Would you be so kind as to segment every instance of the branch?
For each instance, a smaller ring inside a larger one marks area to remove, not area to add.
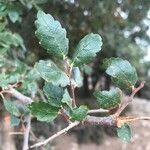
[[[19,92],[15,89],[11,87],[10,87],[6,90],[2,91],[2,93],[6,93],[10,94],[14,97],[21,101],[21,102],[25,104],[29,104],[33,102],[33,100],[29,97],[26,96]]]
[[[30,147],[30,148],[39,147],[45,145],[57,137],[63,134],[64,134],[72,128],[80,124],[80,122],[76,121],[72,123],[69,125],[69,126],[58,132],[44,141],[42,142],[37,143],[31,146]]]
[[[113,118],[115,117],[111,115],[106,117],[100,117],[90,116],[90,115],[86,117],[82,122],[84,124],[94,125],[105,126],[115,126],[116,128],[117,122],[116,118]]]
[[[132,93],[131,94],[125,102],[124,100],[121,106],[116,112],[114,115],[116,117],[118,117],[127,106],[132,102],[135,95],[138,91],[144,87],[145,81],[141,82],[141,84],[139,86],[139,87],[133,89]]]
[[[82,124],[98,125],[105,126],[116,126],[116,122],[117,123],[114,117],[112,116],[105,117],[101,117],[87,116],[82,122]],[[74,127],[79,125],[81,123],[78,121],[76,121],[72,123],[67,127],[53,135],[47,139],[41,142],[35,144],[31,146],[30,147],[30,148],[39,147],[47,144],[54,139],[59,136],[65,133]]]
[[[126,123],[135,121],[144,120],[148,120],[149,122],[150,118],[150,117],[142,117],[132,116],[129,116],[125,117],[118,117],[117,120],[117,127],[120,127]]]
[[[25,133],[23,132],[9,132],[9,135],[23,135]]]
[[[29,136],[31,125],[31,115],[30,113],[27,119],[27,123],[26,128],[24,133],[24,137],[23,146],[22,150],[28,150],[29,145],[28,147]]]
[[[132,116],[126,117],[121,117],[117,118],[113,115],[108,116],[104,117],[97,117],[88,115],[85,119],[80,122],[78,121],[76,121],[72,123],[67,127],[58,132],[47,139],[41,142],[39,142],[29,147],[32,148],[36,147],[44,146],[57,137],[65,133],[74,127],[79,125],[81,122],[84,126],[84,124],[95,125],[101,126],[116,127],[120,127],[121,124],[121,126],[126,122],[138,120],[150,120],[150,117],[136,117]],[[121,123],[120,125],[118,124]]]
[[[73,108],[76,107],[75,93],[74,91],[75,91],[74,83],[73,85],[71,79],[70,78],[70,89],[71,93],[72,97],[71,95],[72,99],[72,106]]]
[[[102,109],[95,109],[93,110],[89,110],[88,113],[89,114],[102,113],[108,113],[109,111],[110,110]]]
[[[64,58],[66,72],[69,78],[70,84],[70,89],[72,101],[72,107],[76,107],[75,93],[74,90],[75,92],[75,87],[73,83],[71,78],[72,74],[72,67],[74,66],[70,65],[69,61],[67,57]]]

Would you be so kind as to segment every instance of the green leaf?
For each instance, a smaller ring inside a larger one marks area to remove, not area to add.
[[[34,4],[33,0],[32,1],[26,0],[19,0],[21,4],[28,8],[30,10],[33,6],[33,2]]]
[[[73,108],[75,109],[71,110],[71,114],[70,112],[71,115],[71,117],[73,120],[77,120],[80,121],[84,119],[87,115],[88,110],[87,106],[82,105],[78,108]]]
[[[11,119],[10,124],[11,122],[11,127],[14,127],[19,125],[20,123],[20,118],[19,120],[16,116],[12,115],[10,117]]]
[[[123,142],[128,143],[130,142],[131,138],[132,135],[130,126],[128,124],[124,124],[121,128],[117,128],[117,134],[118,136]]]
[[[64,92],[63,97],[61,101],[61,102],[67,104],[71,109],[72,107],[72,100],[69,94],[67,89],[65,89],[65,94]]]
[[[0,3],[0,16],[6,16],[8,12],[7,13],[8,9],[7,11],[7,7],[6,3],[1,0]]]
[[[29,115],[30,111],[28,107],[25,105],[21,103],[19,103],[18,102],[17,107],[20,113],[24,115],[24,116]]]
[[[66,37],[66,31],[61,25],[58,21],[54,20],[54,18],[49,14],[45,14],[43,11],[39,10],[37,16],[37,21],[36,19],[35,24],[37,29],[35,33],[37,37],[40,41],[41,46],[47,50],[49,54],[56,57],[63,58],[66,54],[67,56],[68,50],[68,44],[69,42],[67,38]]]
[[[106,60],[105,59],[104,65],[107,69],[106,68],[106,73],[111,76],[115,84],[119,87],[123,89],[128,89],[132,88],[133,85],[134,87],[138,79],[137,75],[136,70],[129,62],[120,58],[111,58]]]
[[[35,94],[36,94],[38,90],[38,86],[36,82],[32,81],[34,82],[29,83],[27,87],[29,92]]]
[[[33,7],[35,7],[37,9],[40,7],[37,5],[42,4],[43,4],[47,2],[49,0],[18,0],[21,1],[19,2],[23,4],[21,5],[23,5],[29,9],[29,10]]]
[[[10,49],[10,46],[15,46],[16,47],[21,46],[24,51],[25,49],[25,48],[23,40],[19,34],[12,33],[8,31],[4,31],[6,32],[0,32],[0,46],[4,47],[5,48]]]
[[[58,107],[60,107],[62,105],[61,102],[61,101],[63,97],[64,91],[62,87],[55,86],[52,84],[47,82],[46,81],[43,89],[44,93],[48,99],[48,103],[53,106]]]
[[[15,63],[15,67],[16,67],[15,73],[21,74],[25,74],[28,68],[26,64],[23,62],[17,59]]]
[[[2,56],[6,55],[6,53],[8,49],[4,47],[5,48],[0,48],[0,56]]]
[[[83,84],[83,78],[80,71],[78,67],[73,67],[72,73],[72,77],[75,82],[77,87],[81,87]]]
[[[29,105],[29,110],[30,108],[31,112],[33,115],[34,116],[38,119],[37,120],[41,121],[50,122],[54,120],[57,116],[58,114],[59,108],[54,107],[47,103],[43,102],[40,102],[36,103],[38,102],[33,102],[33,103]]]
[[[7,5],[7,7],[8,15],[10,19],[12,22],[12,23],[16,23],[15,22],[20,20],[20,15],[22,14],[22,10],[19,5],[15,4],[13,6],[13,2],[11,5],[11,3]]]
[[[19,15],[20,15],[18,11],[16,10],[18,9],[13,8],[15,9],[10,8],[12,9],[9,9],[8,13],[9,19],[13,22],[11,23],[15,23],[18,19],[19,21]]]
[[[64,87],[69,84],[69,79],[67,75],[52,62],[53,61],[47,60],[49,61],[40,60],[39,63],[36,63],[35,68],[39,74],[45,81],[50,82],[54,85],[59,86],[60,84],[63,88]]]
[[[21,75],[17,73],[10,73],[7,78],[7,82],[12,84],[17,82],[17,80],[18,82],[21,77]]]
[[[90,63],[96,55],[96,53],[100,51],[101,49],[102,44],[102,40],[100,35],[91,33],[91,34],[86,35],[82,40],[81,38],[81,40],[77,46],[73,55],[73,65],[76,66],[82,65],[88,63]]]
[[[93,73],[93,68],[92,67],[88,65],[85,65],[81,67],[81,69],[85,74],[90,75]]]
[[[47,2],[49,0],[35,0],[33,1],[37,4],[43,4]]]
[[[0,87],[5,88],[10,84],[16,83],[20,78],[20,75],[18,74],[12,73],[6,74],[2,73],[1,75],[0,73]]]
[[[13,45],[17,47],[20,46],[21,46],[21,47],[24,51],[26,49],[22,38],[19,34],[15,33],[14,35],[13,33],[12,39]]]
[[[98,105],[101,107],[99,108],[108,109],[112,109],[117,107],[121,101],[121,89],[120,91],[117,87],[116,89],[112,89],[109,91],[98,91],[94,92],[94,95],[97,99]]]
[[[18,117],[18,116],[22,115],[21,114],[18,109],[15,103],[9,100],[4,100],[4,105],[7,111],[11,114]]]
[[[26,69],[25,77],[23,81],[22,79],[22,84],[21,89],[23,90],[24,94],[28,94],[26,95],[33,93],[31,94],[36,94],[38,90],[39,87],[38,86],[37,80],[40,78],[39,74],[35,68],[30,69],[28,72]],[[22,71],[24,70],[20,70],[20,72],[24,73]],[[19,69],[16,70],[19,71]]]
[[[37,70],[34,68],[32,68],[27,74],[27,79],[30,81],[34,81],[39,79],[40,77],[38,72],[37,74]]]
[[[1,74],[0,75],[0,87],[3,88],[7,87],[8,86],[7,75],[3,73]]]
[[[4,20],[4,22],[0,22],[0,32],[2,32],[5,28],[7,24],[7,21]]]
[[[15,11],[10,11],[8,14],[11,21],[14,23],[19,19],[19,14]]]
[[[25,78],[22,82],[22,84],[21,88],[26,95],[27,93],[27,95],[32,93],[33,95],[37,93],[39,87],[38,86],[37,82],[33,80],[31,82],[31,80],[27,78],[26,80]]]

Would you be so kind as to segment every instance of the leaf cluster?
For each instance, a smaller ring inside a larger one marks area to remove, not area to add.
[[[75,105],[73,105],[73,101],[75,101],[75,97],[68,91],[68,87],[73,87],[74,88],[82,86],[82,79],[80,70],[80,66],[82,66],[89,63],[95,58],[97,53],[101,51],[102,43],[102,37],[98,34],[91,33],[82,38],[76,47],[71,57],[68,56],[69,46],[69,39],[67,38],[66,31],[57,20],[56,20],[49,14],[47,14],[40,10],[37,15],[37,20],[35,21],[36,29],[35,34],[39,40],[40,45],[53,57],[62,61],[63,67],[56,63],[51,60],[41,60],[35,65],[35,69],[38,72],[39,76],[45,80],[45,84],[43,88],[44,93],[46,97],[46,102],[33,102],[29,107],[33,115],[37,117],[37,119],[41,121],[45,121],[49,122],[56,118],[63,110],[69,119],[70,120],[76,120],[81,121],[86,117],[88,112],[88,108],[82,105],[78,107]],[[97,105],[101,108],[110,110],[118,107],[122,100],[122,90],[132,91],[138,79],[136,71],[134,67],[126,60],[119,58],[110,58],[104,60],[103,66],[106,70],[106,72],[112,79],[117,88],[110,89],[109,91],[97,91],[93,93],[97,101]],[[125,128],[117,129],[118,134],[121,138],[124,135],[126,139],[126,135],[121,132],[127,129],[126,125]]]
[[[55,58],[55,62],[49,59],[45,60],[41,60],[36,63],[33,69],[29,68],[24,64],[19,62],[19,65],[14,69],[14,73],[12,77],[6,73],[0,74],[0,85],[2,89],[6,88],[11,84],[21,81],[23,85],[22,92],[27,91],[26,95],[27,94],[32,93],[34,96],[38,91],[39,89],[36,82],[39,77],[43,79],[45,83],[42,89],[44,100],[39,100],[31,103],[28,108],[18,107],[13,102],[8,100],[4,100],[4,104],[8,112],[10,112],[13,118],[12,122],[14,125],[19,124],[18,117],[30,110],[33,116],[37,117],[37,120],[42,121],[49,122],[54,120],[58,115],[62,115],[68,121],[73,121],[77,120],[82,122],[88,115],[88,107],[84,105],[77,106],[75,97],[74,93],[74,89],[83,85],[82,80],[83,80],[82,76],[81,67],[93,61],[97,54],[102,48],[103,40],[99,34],[91,33],[88,34],[81,39],[74,50],[73,54],[71,56],[67,54],[70,52],[69,41],[67,37],[67,32],[65,28],[63,28],[59,21],[55,20],[50,14],[45,13],[40,9],[37,14],[37,18],[35,22],[36,29],[35,34],[39,41],[39,43],[46,51],[51,57]],[[97,102],[97,106],[104,109],[111,110],[117,108],[121,104],[122,100],[123,91],[132,91],[138,79],[137,73],[135,68],[126,60],[119,58],[110,58],[104,60],[103,65],[107,73],[111,78],[113,82],[116,87],[111,89],[108,91],[97,91],[93,94]],[[0,41],[0,46],[2,47],[3,53],[8,50],[11,46],[20,47],[24,48],[22,39],[19,35],[11,33],[12,32],[2,30],[0,36],[4,37]],[[129,141],[131,134],[129,126],[125,124],[125,125],[117,129],[118,136],[122,138],[125,141]],[[14,12],[8,13],[7,6],[2,9],[6,11],[8,16],[11,16],[12,22],[17,21],[20,14]],[[90,72],[88,67],[86,68],[87,72]],[[20,2],[24,5],[24,0]]]

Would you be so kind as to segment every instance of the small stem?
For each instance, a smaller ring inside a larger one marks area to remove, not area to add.
[[[28,150],[28,146],[29,148],[28,144],[29,140],[29,136],[31,125],[31,115],[30,113],[27,119],[27,123],[26,128],[24,133],[24,137],[23,146],[22,150]]]
[[[9,132],[9,135],[23,135],[25,133],[23,132]]]
[[[136,120],[150,120],[150,117],[138,117],[136,118],[134,119]]]
[[[43,101],[43,102],[47,102],[47,101],[42,91],[42,89],[41,91],[38,87],[38,92],[40,96]]]
[[[93,109],[95,110],[90,110],[89,109],[88,114],[101,113],[108,113],[109,111],[110,110],[102,109]]]
[[[39,147],[47,144],[54,139],[59,136],[66,133],[68,131],[72,128],[78,125],[79,125],[80,122],[76,121],[72,123],[69,125],[69,126],[58,132],[52,136],[45,140],[41,142],[35,144],[31,146],[30,147],[30,148]]]
[[[118,117],[117,120],[117,127],[121,128],[119,127],[121,127],[126,123],[140,120],[150,120],[150,117],[138,117],[132,116],[128,116],[126,117]]]
[[[32,2],[32,4],[37,11],[42,9],[34,2]]]
[[[11,87],[10,87],[6,90],[4,90],[0,93],[6,93],[10,94],[15,97],[23,103],[26,104],[32,103],[34,101],[29,97],[28,97],[19,92],[15,89]]]
[[[2,92],[0,94],[2,98],[3,102],[5,99],[5,98]]]
[[[144,87],[145,81],[141,82],[141,84],[139,86],[139,87],[133,89],[132,93],[125,102],[124,100],[122,104],[120,107],[114,115],[116,117],[118,117],[127,106],[132,102],[135,95],[138,91]]]
[[[71,123],[69,116],[65,113],[63,107],[61,110],[60,108],[60,113],[68,123]]]
[[[35,142],[38,142],[38,139],[35,135],[31,129],[30,130],[30,134],[31,134],[33,139],[34,139]],[[39,149],[40,150],[45,150],[45,148],[41,146]]]
[[[71,93],[72,97],[71,95],[72,99],[72,107],[75,108],[76,106],[75,93],[75,88],[70,79],[70,87]]]
[[[75,108],[76,106],[75,93],[75,88],[73,83],[72,82],[71,75],[72,77],[72,68],[73,68],[72,64],[70,64],[66,56],[64,59],[66,72],[69,78],[70,84],[70,89],[72,101],[72,107]]]
[[[72,82],[71,75],[72,77],[72,66],[69,66],[69,75],[70,85],[70,89],[72,101],[72,107],[75,108],[76,106],[75,93],[75,88],[73,83]]]
[[[32,137],[35,141],[38,141],[38,139],[35,135],[31,129],[30,128],[30,133]]]

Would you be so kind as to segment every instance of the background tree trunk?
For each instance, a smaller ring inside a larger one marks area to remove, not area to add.
[[[10,116],[6,113],[1,113],[0,116],[0,150],[16,150],[15,144],[13,138],[12,134],[11,136],[10,133],[11,131],[12,133],[12,129],[10,127]]]

